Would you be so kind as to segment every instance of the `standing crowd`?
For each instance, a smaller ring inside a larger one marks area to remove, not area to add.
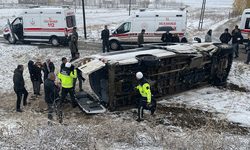
[[[77,59],[78,59],[80,55],[78,51],[78,35],[76,31],[77,27],[74,27],[69,37],[69,47],[71,54],[72,58],[69,63],[66,57],[62,57],[62,63],[60,67],[60,71],[57,77],[61,80],[56,85],[54,81],[55,81],[56,77],[55,73],[55,67],[53,62],[48,57],[44,63],[40,62],[35,62],[31,60],[28,61],[28,68],[30,76],[31,81],[33,86],[33,95],[30,97],[34,99],[41,96],[41,84],[44,84],[45,101],[47,104],[48,115],[48,119],[52,119],[53,108],[55,109],[59,119],[60,124],[62,121],[62,115],[61,106],[65,99],[68,93],[70,94],[72,106],[74,108],[78,106],[75,97],[75,89],[77,78],[79,82],[79,92],[83,91],[82,87],[82,83],[85,79],[82,76],[81,71],[77,69],[70,63]],[[28,93],[25,87],[25,81],[23,77],[23,73],[24,67],[23,65],[18,65],[14,72],[13,80],[14,84],[14,90],[17,96],[16,109],[17,112],[23,112],[20,107],[23,96],[23,106],[27,106],[27,101]],[[61,90],[61,96],[58,95]],[[42,70],[43,72],[43,79],[42,76]]]

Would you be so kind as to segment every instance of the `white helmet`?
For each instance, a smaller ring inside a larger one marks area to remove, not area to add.
[[[143,78],[143,76],[142,72],[137,72],[136,75],[137,78],[139,79]]]
[[[67,62],[65,65],[65,67],[70,68],[71,67],[71,63]]]

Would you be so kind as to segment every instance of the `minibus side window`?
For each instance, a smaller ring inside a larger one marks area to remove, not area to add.
[[[77,26],[76,25],[76,23],[75,16],[67,16],[66,19],[67,27],[69,28]]]
[[[131,27],[131,23],[129,22],[127,22],[123,24],[117,29],[117,34],[120,34],[129,32]]]

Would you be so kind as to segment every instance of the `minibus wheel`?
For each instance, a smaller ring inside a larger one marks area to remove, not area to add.
[[[11,38],[11,35],[9,35],[8,38],[9,43],[11,44],[15,44],[16,43],[16,39],[15,38]]]
[[[59,46],[60,42],[59,44],[59,41],[57,37],[52,37],[51,42],[52,45],[56,47]]]
[[[120,49],[120,45],[118,41],[110,41],[110,49],[113,50],[119,50]]]

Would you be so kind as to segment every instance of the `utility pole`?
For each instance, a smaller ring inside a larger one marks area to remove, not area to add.
[[[129,16],[130,16],[131,4],[131,0],[129,0]]]
[[[206,0],[203,0],[202,6],[201,13],[200,17],[198,30],[202,30],[203,21],[204,17],[205,8]]]
[[[84,35],[85,39],[87,39],[86,34],[86,28],[85,17],[85,13],[84,0],[82,0],[82,4],[83,16],[83,21],[84,31]]]

